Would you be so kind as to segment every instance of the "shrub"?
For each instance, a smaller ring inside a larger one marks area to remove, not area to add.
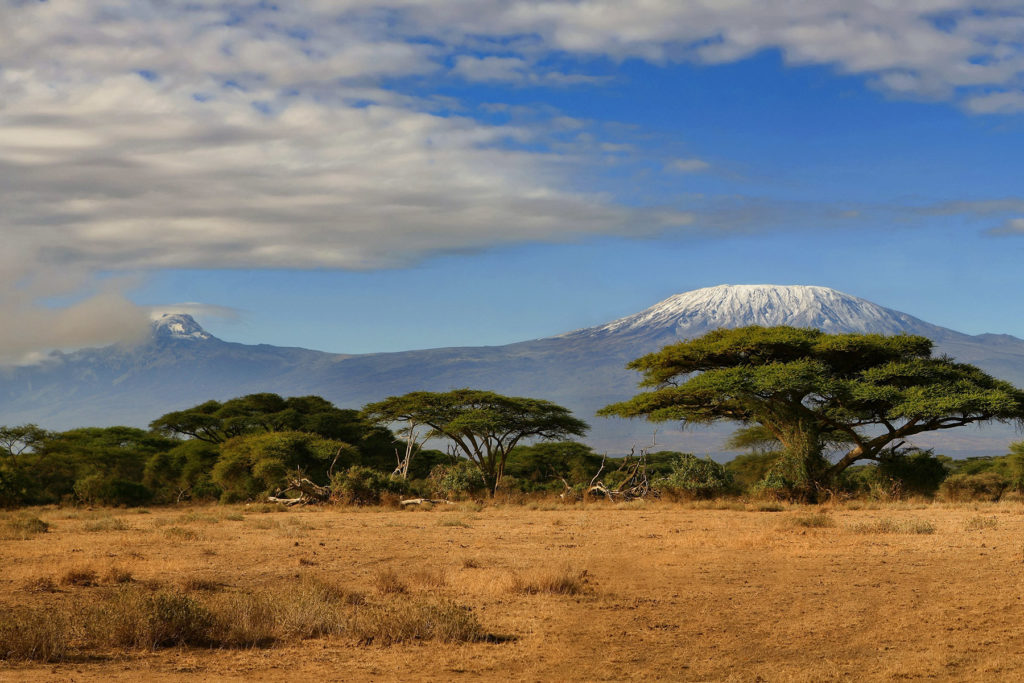
[[[153,492],[140,482],[110,477],[97,474],[91,474],[76,481],[73,488],[76,497],[83,503],[91,505],[124,505],[136,507],[149,503],[153,497]]]
[[[336,473],[332,479],[332,494],[336,500],[342,503],[352,505],[380,505],[383,494],[402,494],[408,492],[408,483],[404,480],[395,478],[378,470],[361,466],[352,466],[346,470]]]
[[[949,501],[997,501],[1009,485],[1009,480],[997,473],[989,471],[978,474],[958,474],[948,477],[939,488],[940,497]]]
[[[656,488],[693,498],[706,499],[720,495],[728,491],[732,483],[731,475],[722,465],[710,459],[701,459],[689,454],[680,454],[672,464],[672,468],[668,474],[655,478],[652,485]]]
[[[438,495],[447,498],[459,498],[471,496],[484,492],[486,488],[486,484],[482,474],[477,466],[471,461],[461,458],[457,463],[448,465],[438,465],[431,472],[428,478],[428,482],[434,495]]]
[[[852,467],[842,474],[841,485],[847,491],[858,494],[865,494],[875,499],[886,500],[899,499],[908,495],[933,496],[949,473],[945,464],[949,459],[942,456],[935,456],[931,450],[892,454],[882,457],[878,464]]]

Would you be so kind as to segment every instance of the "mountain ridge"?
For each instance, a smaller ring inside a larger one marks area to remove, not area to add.
[[[497,346],[441,348],[355,355],[267,345],[250,345],[222,340],[206,331],[188,314],[171,314],[154,321],[153,336],[143,344],[54,353],[39,365],[0,369],[0,423],[36,422],[54,429],[91,425],[129,424],[143,426],[161,414],[205,401],[264,391],[290,395],[318,394],[343,407],[358,408],[370,401],[415,390],[441,391],[467,386],[489,389],[502,393],[543,398],[565,405],[594,426],[586,442],[617,453],[649,440],[652,428],[636,422],[594,417],[596,409],[634,394],[639,375],[625,368],[626,362],[668,344],[723,326],[735,327],[753,323],[819,327],[831,332],[907,332],[935,339],[937,351],[979,366],[1018,385],[1024,385],[1024,341],[1006,334],[966,335],[832,289],[800,285],[720,285],[671,296],[638,313],[599,325],[558,335]],[[721,453],[722,431],[682,431],[668,424],[658,433],[664,447],[708,453]],[[1008,443],[1008,436],[992,431],[989,441],[957,435],[945,439],[950,451],[968,455]]]

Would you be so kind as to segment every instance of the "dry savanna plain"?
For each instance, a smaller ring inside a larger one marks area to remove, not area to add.
[[[413,509],[320,507],[286,510],[264,505],[102,510],[43,508],[3,514],[1,597],[5,626],[0,627],[0,680],[497,680],[661,680],[788,681],[927,679],[952,680],[1021,680],[1024,672],[1024,504],[850,503],[815,507],[747,502],[696,504],[643,501],[626,504],[455,504]]]

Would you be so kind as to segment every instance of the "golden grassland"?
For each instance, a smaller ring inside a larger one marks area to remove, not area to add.
[[[817,507],[730,502],[701,505],[651,501],[620,504],[454,505],[412,510],[323,507],[281,511],[261,505],[124,510],[34,509],[0,516],[0,601],[6,626],[0,628],[0,680],[372,680],[683,680],[788,681],[917,679],[1020,680],[1024,674],[1024,504],[864,503]],[[198,629],[190,636],[169,628],[166,620]]]

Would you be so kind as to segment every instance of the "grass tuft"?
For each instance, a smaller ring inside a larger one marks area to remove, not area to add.
[[[965,524],[965,530],[970,531],[979,531],[998,528],[998,519],[995,517],[976,516],[969,519]]]
[[[855,533],[870,534],[885,534],[892,533],[915,534],[933,534],[936,529],[932,522],[925,520],[911,520],[897,521],[887,518],[871,522],[864,522],[855,524],[851,528]]]
[[[825,528],[834,527],[835,523],[833,519],[828,513],[819,512],[806,515],[800,515],[793,518],[792,522],[796,527],[813,528]]]
[[[2,527],[0,527],[0,539],[5,540],[28,540],[40,534],[47,533],[51,525],[37,517],[28,515],[16,515],[5,520]]]
[[[402,594],[410,592],[407,583],[391,568],[378,571],[374,577],[374,583],[378,592],[382,594]]]
[[[515,592],[530,594],[576,595],[586,592],[588,587],[588,570],[577,571],[570,568],[564,568],[559,570],[542,570],[527,576],[517,575],[513,577],[512,587]]]
[[[90,568],[75,568],[67,571],[62,577],[60,583],[65,586],[85,587],[89,587],[98,585],[98,575],[96,571]]]
[[[486,639],[486,634],[476,617],[469,609],[448,601],[441,602],[395,603],[365,607],[357,610],[349,624],[349,635],[360,644],[387,645],[412,641],[473,642]]]
[[[72,629],[66,614],[60,611],[39,609],[8,612],[0,622],[0,660],[52,662],[65,660],[70,648]]]
[[[119,567],[110,567],[103,577],[103,583],[108,584],[117,585],[131,583],[134,579],[132,573],[129,571]]]
[[[47,576],[36,578],[25,583],[23,589],[28,592],[39,593],[55,593],[59,592],[59,588],[53,578]]]

